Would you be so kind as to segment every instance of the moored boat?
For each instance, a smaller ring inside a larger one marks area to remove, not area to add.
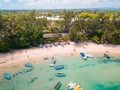
[[[7,72],[6,71],[3,75],[5,79],[6,79],[10,80],[11,78],[10,74]]]
[[[52,89],[53,90],[59,90],[60,86],[62,85],[60,81],[58,82],[57,83]]]
[[[33,65],[29,63],[27,63],[23,66],[30,67],[34,66]]]
[[[60,77],[65,77],[67,75],[64,73],[59,72],[55,74],[55,76]]]
[[[72,90],[70,89],[75,90],[82,90],[82,88],[80,88],[80,86],[76,84],[76,83],[71,81],[67,86],[69,90]]]
[[[86,54],[86,57],[89,58],[93,58],[93,55],[91,54]]]
[[[54,67],[56,65],[52,63],[53,64],[49,64],[50,67]]]
[[[84,52],[80,52],[80,57],[81,55],[82,59],[86,60],[87,58]]]
[[[57,70],[59,70],[64,68],[64,65],[59,65],[54,68]]]
[[[110,59],[110,56],[109,55],[105,53],[104,56],[105,58]]]
[[[52,64],[53,62],[55,65],[56,61],[57,60],[52,60]]]

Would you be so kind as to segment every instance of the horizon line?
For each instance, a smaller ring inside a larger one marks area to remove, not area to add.
[[[45,9],[0,9],[0,11],[3,10],[11,10],[9,11],[16,10],[120,10],[120,7],[114,7],[116,8],[112,7],[102,7],[98,8],[66,8],[62,9],[64,8],[60,8],[56,9],[58,8],[48,9],[43,8]]]

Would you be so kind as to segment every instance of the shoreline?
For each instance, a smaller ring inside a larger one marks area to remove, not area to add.
[[[37,58],[41,58],[42,59],[46,57],[51,57],[57,55],[66,55],[79,54],[79,52],[84,52],[88,54],[103,54],[107,52],[108,54],[113,55],[119,55],[120,53],[120,45],[108,45],[100,44],[96,44],[92,42],[88,42],[76,44],[77,43],[70,42],[70,44],[65,43],[61,45],[54,46],[56,45],[53,45],[53,43],[51,48],[50,44],[46,44],[47,46],[48,47],[44,46],[43,48],[38,48],[40,47],[36,48],[26,49],[20,50],[16,50],[12,52],[9,52],[5,54],[0,54],[0,67],[5,67],[9,65],[20,63],[24,62],[28,62],[29,60],[29,62],[37,60]]]

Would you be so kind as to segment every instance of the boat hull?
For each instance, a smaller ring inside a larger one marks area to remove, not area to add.
[[[61,86],[62,85],[60,81],[51,89],[54,90],[59,90],[59,89]]]
[[[4,78],[10,80],[11,78],[10,74],[6,72],[6,73],[3,74]]]
[[[27,63],[23,66],[30,67],[34,66],[33,65],[29,63]]]
[[[56,73],[55,76],[58,77],[65,77],[67,75],[64,73]]]
[[[64,65],[59,65],[54,68],[57,70],[59,70],[64,68]]]

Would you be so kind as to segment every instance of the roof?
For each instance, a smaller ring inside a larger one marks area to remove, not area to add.
[[[68,34],[66,33],[58,33],[56,34],[53,33],[49,34],[43,34],[43,38],[55,37],[60,36],[64,36]]]

